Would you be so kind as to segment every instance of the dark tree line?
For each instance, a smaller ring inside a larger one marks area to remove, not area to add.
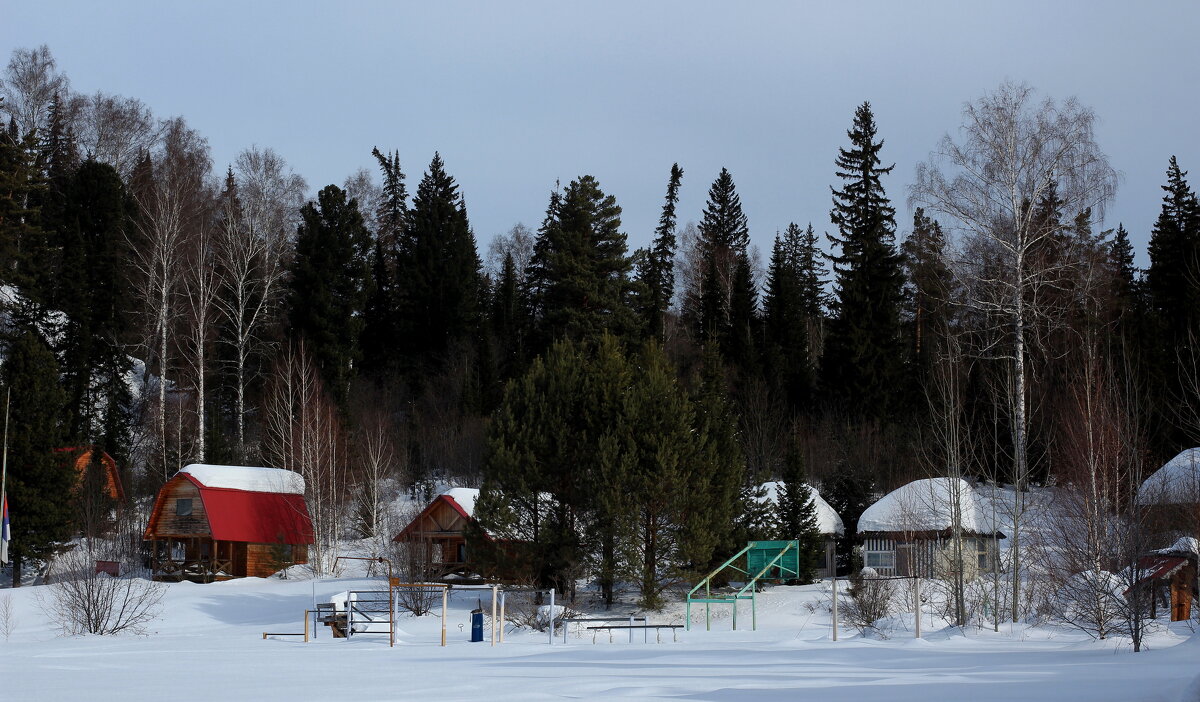
[[[618,581],[635,582],[647,604],[658,604],[666,585],[716,564],[747,539],[803,537],[809,568],[818,542],[806,484],[816,485],[844,518],[849,535],[872,497],[926,472],[919,443],[932,418],[929,395],[950,338],[971,346],[966,421],[978,442],[972,471],[1013,483],[1008,438],[1017,422],[997,388],[1010,381],[991,363],[1010,351],[992,307],[970,305],[1004,266],[1001,250],[951,237],[928,209],[918,208],[902,234],[887,190],[884,142],[869,103],[859,106],[832,164],[830,252],[810,225],[791,224],[776,234],[765,266],[750,245],[751,226],[729,170],[716,174],[694,226],[677,210],[685,170],[670,166],[661,216],[646,249],[629,250],[617,199],[589,174],[554,188],[534,236],[522,226],[493,244],[494,264],[485,268],[460,187],[436,153],[410,196],[398,152],[371,152],[380,174],[322,187],[314,198],[274,151],[247,150],[218,183],[203,139],[178,119],[161,121],[153,135],[126,148],[81,149],[76,136],[92,119],[61,94],[35,122],[13,112],[0,138],[0,278],[4,295],[4,386],[14,393],[12,504],[23,557],[42,558],[71,533],[71,515],[56,498],[75,489],[47,452],[61,445],[101,446],[130,474],[134,502],[151,495],[166,474],[188,462],[268,462],[289,456],[290,389],[296,368],[315,368],[333,462],[354,485],[368,426],[388,437],[415,493],[441,481],[481,485],[479,520],[489,531],[531,544],[521,555],[493,548],[494,567],[516,560],[522,577],[570,590],[578,577],[595,575],[608,602]],[[1161,215],[1151,236],[1149,269],[1138,271],[1126,230],[1093,232],[1092,210],[1069,211],[1053,188],[1021,206],[1041,238],[1029,255],[1056,277],[1035,302],[1045,311],[1032,325],[1029,448],[1034,481],[1052,478],[1056,445],[1055,399],[1075,381],[1071,352],[1080,336],[1100,330],[1113,360],[1164,407],[1191,405],[1200,309],[1200,207],[1183,171],[1171,157]],[[1161,409],[1150,451],[1162,457],[1197,439],[1180,419]],[[763,483],[781,481],[778,505],[763,502]],[[128,153],[138,157],[105,162],[102,153]]]

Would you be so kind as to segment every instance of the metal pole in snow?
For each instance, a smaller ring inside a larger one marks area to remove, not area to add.
[[[492,589],[491,612],[491,628],[490,643],[493,648],[496,644],[496,626],[497,604],[497,586],[493,584]]]
[[[629,620],[629,627],[630,625],[629,634],[629,643],[633,644],[633,633],[634,619],[633,615],[630,615]]]
[[[499,641],[502,645],[504,642],[504,628],[506,605],[506,594],[504,591],[500,591],[500,620]]]
[[[443,586],[442,591],[443,594],[442,599],[441,624],[441,646],[444,647],[447,645],[447,634],[446,625],[448,598],[448,587]]]
[[[835,643],[838,639],[838,602],[837,581],[837,577],[835,576],[832,581],[832,619],[832,638]]]
[[[549,643],[552,647],[554,643],[555,627],[555,620],[554,616],[555,608],[555,588],[550,588],[550,606],[549,613],[550,617],[549,626]]]
[[[921,614],[920,579],[918,575],[915,579],[914,601],[915,607],[915,638],[921,638]]]

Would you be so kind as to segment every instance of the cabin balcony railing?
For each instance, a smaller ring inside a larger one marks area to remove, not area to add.
[[[181,581],[186,580],[205,583],[232,578],[232,560],[211,558],[191,559],[157,558],[152,561],[152,573],[155,580]]]

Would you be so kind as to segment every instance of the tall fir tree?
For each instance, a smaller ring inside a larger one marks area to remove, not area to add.
[[[535,352],[548,347],[555,339],[592,339],[607,331],[621,338],[628,338],[638,327],[632,304],[631,260],[627,250],[626,235],[620,231],[621,210],[613,196],[604,193],[594,177],[585,175],[573,181],[560,193],[553,194],[534,246],[534,253],[527,272],[526,287],[534,331],[531,349]]]
[[[830,215],[840,234],[829,238],[841,251],[832,257],[835,276],[835,296],[823,359],[824,387],[846,412],[867,417],[889,417],[900,411],[904,396],[904,355],[900,324],[903,278],[901,267],[902,257],[896,252],[894,212],[880,179],[894,168],[880,166],[879,154],[884,141],[876,141],[877,129],[869,102],[858,107],[848,136],[852,145],[839,150],[836,175],[844,182],[841,189],[832,188],[833,208]]]
[[[360,358],[359,339],[370,271],[368,261],[371,240],[355,201],[347,199],[345,191],[335,185],[328,185],[319,192],[316,202],[309,202],[302,207],[291,274],[288,309],[292,335],[304,340],[332,397],[340,404],[344,404],[354,367]]]
[[[41,192],[45,186],[37,165],[36,142],[31,134],[20,138],[15,120],[10,120],[8,127],[0,130],[0,283],[19,287],[25,296],[36,301],[45,303],[44,295],[48,282],[44,273],[51,268],[45,231],[41,226],[40,208]]]
[[[365,307],[362,343],[364,371],[377,376],[386,376],[396,369],[397,351],[403,347],[400,323],[397,274],[400,256],[400,247],[408,212],[408,198],[405,178],[397,151],[386,155],[374,147],[372,154],[379,164],[382,175],[382,197],[375,215],[378,231],[374,232],[371,259],[371,283]]]
[[[701,342],[716,341],[726,362],[739,369],[749,366],[753,355],[753,340],[756,336],[757,314],[757,294],[748,252],[749,239],[747,218],[743,212],[732,176],[727,169],[723,168],[709,190],[708,198],[699,227],[700,238],[699,246],[704,268],[699,291],[700,299],[693,301],[690,317],[697,337]]]
[[[1167,345],[1187,344],[1189,334],[1200,334],[1200,207],[1195,193],[1186,180],[1187,172],[1180,169],[1176,158],[1172,155],[1167,172],[1167,182],[1161,210],[1150,237],[1149,250],[1150,266],[1147,272],[1146,281],[1152,303],[1166,334],[1164,341]]]
[[[946,262],[946,240],[939,223],[926,215],[923,208],[918,207],[914,214],[912,231],[901,246],[908,287],[906,299],[909,347],[915,366],[923,382],[932,365],[937,337],[945,331],[949,322],[951,298],[954,289],[953,276]]]
[[[676,234],[678,193],[683,171],[676,162],[671,169],[665,200],[652,244],[639,271],[638,279],[644,288],[644,300],[641,307],[648,337],[662,341],[665,333],[665,318],[674,294],[674,263],[677,241]]]
[[[777,538],[785,540],[798,540],[800,548],[797,580],[801,583],[810,583],[814,580],[824,547],[824,538],[820,533],[813,491],[807,480],[803,456],[793,440],[789,442],[777,496]]]
[[[70,538],[72,525],[71,501],[67,499],[75,484],[76,477],[72,465],[54,456],[54,450],[63,446],[63,425],[65,399],[59,377],[59,369],[53,353],[34,329],[19,329],[7,345],[6,361],[0,369],[0,403],[10,397],[7,457],[7,489],[12,535],[10,554],[14,587],[20,585],[22,564],[29,559],[44,560],[57,551],[60,544]]]
[[[411,381],[427,373],[440,371],[450,352],[462,353],[473,340],[480,319],[482,290],[481,265],[467,215],[465,203],[452,176],[447,173],[440,155],[435,154],[414,195],[398,245],[395,285],[401,337]]]
[[[125,466],[128,454],[131,426],[132,396],[125,379],[132,366],[126,351],[130,326],[127,314],[132,298],[128,242],[133,205],[114,167],[89,160],[76,169],[66,187],[64,216],[61,222],[62,262],[59,268],[72,284],[62,286],[58,304],[65,318],[59,343],[64,387],[67,393],[67,438],[72,442],[98,445]]]
[[[775,386],[775,390],[793,412],[806,407],[811,399],[811,368],[809,331],[810,321],[803,297],[802,281],[806,273],[802,268],[804,264],[804,232],[793,222],[774,241],[763,303],[764,377]]]

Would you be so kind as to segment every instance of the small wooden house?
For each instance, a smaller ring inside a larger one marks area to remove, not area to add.
[[[69,461],[77,475],[77,489],[81,489],[86,479],[89,466],[95,461],[101,471],[102,490],[107,497],[119,502],[124,500],[125,494],[119,470],[113,458],[108,453],[91,446],[55,448],[55,454],[62,460]]]
[[[844,534],[844,525],[840,516],[822,497],[815,487],[807,486],[813,501],[816,513],[818,530],[824,539],[824,552],[817,569],[816,576],[820,578],[832,577],[836,572],[836,540]],[[765,500],[773,505],[777,505],[782,482],[774,481],[765,483],[760,486],[760,492]]]
[[[1197,532],[1200,528],[1200,447],[1184,450],[1143,481],[1136,496],[1136,503],[1149,527],[1165,541],[1182,536],[1200,536]]]
[[[465,536],[467,526],[474,521],[473,511],[480,490],[468,488],[453,488],[438,496],[394,537],[393,541],[407,543],[417,548],[416,558],[431,569],[430,577],[441,578],[454,574],[467,575],[470,561]]]
[[[883,576],[912,576],[945,578],[961,566],[964,576],[972,579],[996,566],[998,555],[997,539],[1006,538],[994,526],[991,510],[984,505],[981,497],[970,483],[962,479],[936,478],[911,482],[886,495],[863,512],[858,523],[858,534],[863,540],[863,565]]]
[[[307,562],[307,547],[313,543],[313,528],[304,498],[304,479],[295,472],[269,468],[194,464],[185,467],[162,487],[157,497],[144,537],[149,546],[150,564],[155,579],[206,582],[241,577],[265,577],[291,565]]]

